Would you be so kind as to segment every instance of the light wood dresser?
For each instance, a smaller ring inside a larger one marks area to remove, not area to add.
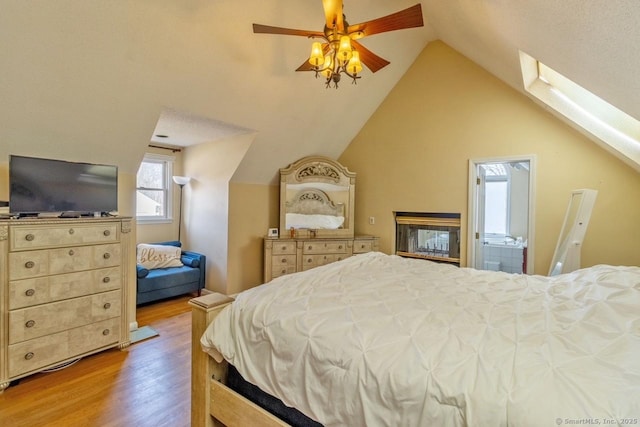
[[[274,239],[264,238],[264,252],[265,256],[264,267],[264,281],[266,282],[283,275],[302,271],[341,260],[356,254],[369,252],[378,250],[378,236],[359,236],[343,238],[282,238]]]
[[[0,392],[16,379],[69,362],[75,359],[113,347],[124,348],[130,344],[127,299],[129,280],[126,260],[134,254],[129,254],[131,218],[108,218],[66,219],[22,219],[0,220]]]

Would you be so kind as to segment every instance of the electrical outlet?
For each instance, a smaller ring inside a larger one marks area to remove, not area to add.
[[[370,225],[374,225],[375,223],[375,217],[371,216],[369,218],[369,223]]]

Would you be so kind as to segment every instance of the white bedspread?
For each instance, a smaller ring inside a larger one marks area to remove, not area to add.
[[[546,426],[586,424],[584,420],[598,420],[602,426],[611,420],[631,419],[640,424],[640,267],[598,266],[551,278],[475,270],[370,252],[298,274],[288,275],[240,294],[235,302],[224,310],[201,339],[204,348],[215,348],[252,383],[327,426]]]

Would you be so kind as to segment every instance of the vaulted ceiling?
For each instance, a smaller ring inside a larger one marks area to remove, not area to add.
[[[392,63],[374,75],[365,70],[356,86],[345,80],[338,89],[325,89],[322,79],[314,79],[313,73],[293,72],[309,55],[310,41],[303,37],[252,34],[252,23],[321,31],[324,20],[321,0],[116,0],[0,0],[0,162],[11,153],[118,164],[123,171],[134,172],[148,144],[153,141],[182,145],[214,141],[245,133],[255,134],[255,140],[235,173],[234,180],[256,183],[271,183],[279,167],[310,153],[338,157],[430,40],[440,39],[519,91],[523,89],[517,50],[526,51],[636,118],[640,118],[640,79],[636,78],[640,65],[640,4],[635,0],[591,1],[577,0],[422,0],[425,27],[380,34],[363,39],[361,44]],[[367,21],[413,5],[417,0],[345,0],[344,11],[350,23]],[[157,140],[156,133],[167,133],[169,138]]]

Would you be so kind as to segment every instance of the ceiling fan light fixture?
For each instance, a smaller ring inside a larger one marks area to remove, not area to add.
[[[343,63],[347,63],[352,55],[352,51],[351,40],[348,35],[343,35],[340,39],[338,52],[338,56],[339,60]]]
[[[352,50],[352,55],[348,63],[346,68],[349,73],[355,76],[357,73],[361,72],[363,68],[362,64],[360,60],[359,52],[354,50],[353,52]]]
[[[361,78],[359,74],[365,66],[374,73],[391,63],[373,53],[357,41],[366,36],[393,31],[424,26],[421,3],[382,17],[352,25],[347,22],[346,17],[343,13],[343,0],[322,0],[325,17],[325,24],[322,31],[313,31],[271,26],[253,23],[253,29],[254,33],[302,36],[312,39],[321,39],[323,42],[313,42],[310,56],[295,71],[314,71],[316,79],[321,74],[325,79],[326,87],[333,87],[337,88],[343,74],[349,77],[354,85]]]
[[[334,72],[333,67],[333,58],[331,52],[324,57],[324,67],[320,72],[321,74],[327,78],[330,78]]]
[[[309,59],[309,63],[315,67],[320,67],[324,62],[324,55],[321,43],[319,42],[314,42],[312,45],[311,54]]]

